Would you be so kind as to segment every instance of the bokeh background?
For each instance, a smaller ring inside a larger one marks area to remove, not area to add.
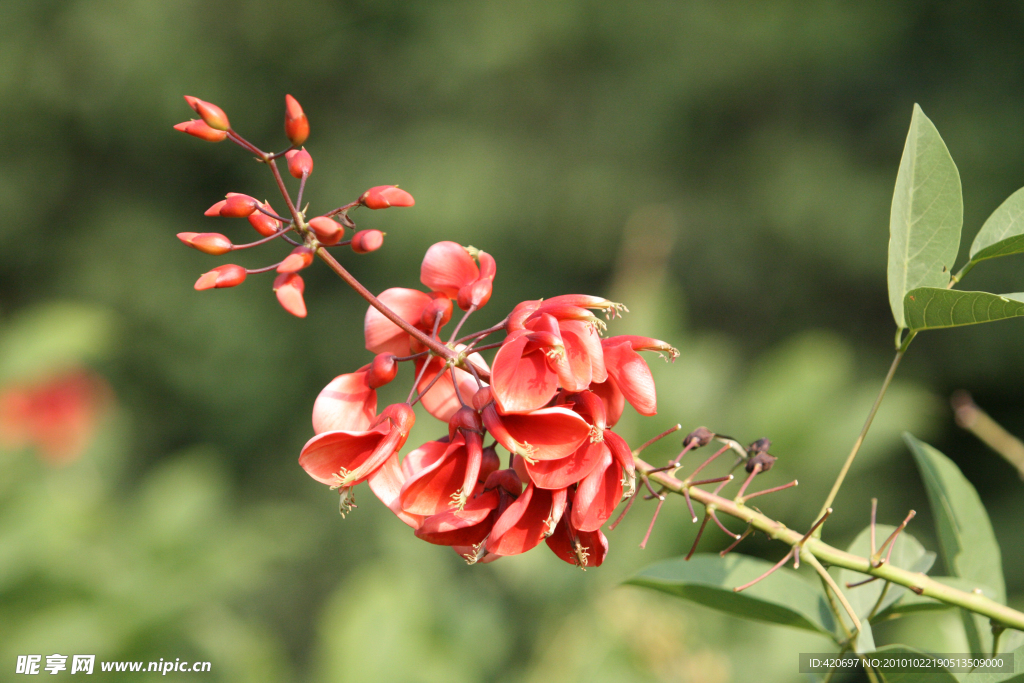
[[[306,271],[308,319],[296,320],[277,306],[267,275],[230,290],[196,293],[194,278],[222,261],[180,246],[175,232],[219,230],[242,242],[252,233],[245,221],[216,223],[201,212],[229,190],[274,199],[270,176],[237,147],[209,145],[170,129],[191,115],[181,96],[188,93],[222,105],[239,131],[268,148],[282,147],[283,95],[297,96],[313,125],[308,147],[317,164],[306,194],[314,213],[339,206],[374,184],[400,184],[417,198],[415,209],[355,213],[359,226],[388,232],[384,250],[342,260],[373,290],[418,284],[418,264],[427,245],[445,238],[486,249],[499,263],[494,297],[475,322],[491,325],[520,300],[581,291],[623,301],[634,311],[610,331],[662,337],[683,351],[673,366],[652,359],[659,383],[659,417],[626,420],[621,429],[634,445],[674,423],[773,442],[775,484],[799,477],[800,487],[762,501],[762,509],[797,527],[810,523],[858,430],[891,357],[893,325],[884,287],[889,201],[914,101],[938,126],[961,172],[965,201],[965,245],[998,203],[1024,183],[1024,12],[1018,3],[531,2],[4,0],[0,12],[0,384],[10,402],[34,397],[52,410],[39,425],[12,420],[0,456],[0,670],[7,679],[17,654],[94,653],[99,659],[212,661],[211,681],[784,681],[796,679],[796,652],[828,649],[826,641],[796,631],[751,625],[619,584],[646,564],[686,552],[694,533],[680,500],[669,500],[646,550],[637,549],[653,508],[638,504],[614,533],[607,565],[583,574],[542,549],[486,566],[465,567],[450,550],[421,543],[365,491],[349,519],[338,517],[336,497],[297,467],[314,397],[331,378],[369,361],[360,336],[364,305],[323,267]],[[1015,470],[954,425],[946,398],[962,387],[1011,431],[1023,435],[1021,322],[923,334],[908,356],[838,502],[825,537],[842,546],[867,522],[870,497],[878,496],[881,520],[894,523],[914,506],[913,535],[935,548],[925,495],[899,435],[905,428],[950,454],[983,495],[1000,541],[1011,604],[1024,608],[1024,495]],[[875,639],[964,652],[956,615],[878,627]],[[1002,292],[1024,290],[1017,258],[976,268],[965,286]],[[754,539],[745,551],[776,559],[782,548]],[[265,265],[282,247],[241,257],[245,266]],[[719,550],[727,540],[712,529],[701,549]],[[438,436],[424,419],[410,444]],[[673,456],[676,439],[650,457]]]

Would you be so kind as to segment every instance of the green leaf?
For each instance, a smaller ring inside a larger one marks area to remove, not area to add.
[[[899,616],[919,612],[951,609],[952,605],[909,591],[905,591],[898,601],[879,611],[876,615],[875,621],[880,622]],[[976,582],[956,577],[931,577],[933,580],[965,592],[971,592],[977,589],[989,598],[996,599],[994,591],[988,587],[980,586]]]
[[[885,595],[878,610],[879,614],[907,593],[907,589],[892,583],[886,590],[884,580],[876,580],[868,583],[845,590],[847,598],[859,618],[864,622],[877,603],[884,589]],[[896,539],[889,561],[893,566],[913,571],[925,573],[935,561],[935,554],[928,551],[914,538],[904,530]],[[871,556],[870,537],[870,527],[865,527],[847,549],[849,553],[864,557]],[[860,582],[869,577],[846,569],[840,571],[840,586]],[[876,525],[876,544],[881,545],[896,528],[888,525]]]
[[[908,434],[903,435],[910,448],[923,479],[935,520],[941,553],[946,567],[953,575],[991,588],[995,593],[995,599],[1001,602],[1005,600],[1005,586],[1001,563],[1001,553],[986,511],[975,489],[952,461],[936,449]]]
[[[883,670],[883,678],[888,683],[958,683],[958,678],[944,668],[938,668],[925,672],[912,672]],[[907,656],[915,658],[927,658],[934,659],[934,656],[906,645],[896,644],[880,648],[871,654],[881,657],[900,657]]]
[[[1004,656],[1013,656],[1014,660],[1014,673],[994,673],[988,672],[978,669],[968,674],[962,679],[962,683],[1024,683],[1024,646],[1020,646],[1011,653],[1005,653]]]
[[[657,563],[646,568],[625,583],[662,591],[729,614],[757,621],[785,625],[821,633],[835,639],[835,624],[827,603],[820,590],[792,570],[781,568],[765,579],[739,593],[732,589],[756,578],[773,566],[771,562],[738,554],[721,557],[716,553],[695,555],[689,562],[678,558]]]
[[[938,131],[916,103],[897,177],[890,215],[890,236],[888,256],[888,284],[890,303],[897,326],[901,329],[907,327],[904,312],[904,298],[909,291],[921,287],[943,287],[948,283],[952,266],[958,252],[963,215],[961,184],[957,169]]]
[[[904,305],[906,324],[913,331],[944,328],[976,324],[1024,316],[1024,294],[1019,293],[998,295],[982,292],[964,291],[927,287],[915,289],[907,293]]]
[[[1000,205],[986,221],[972,243],[969,254],[972,262],[977,262],[987,259],[1024,252],[1024,187],[1014,193]]]

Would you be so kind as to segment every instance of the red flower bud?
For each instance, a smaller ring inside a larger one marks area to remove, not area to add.
[[[248,216],[248,221],[260,235],[267,237],[279,231],[282,227],[281,222],[257,210]],[[264,203],[259,206],[268,211],[275,212],[268,203]]]
[[[304,318],[307,314],[306,308],[303,297],[304,281],[297,273],[283,273],[274,280],[273,288],[280,304],[286,311],[297,317]]]
[[[294,177],[298,179],[302,179],[304,175],[308,176],[313,171],[313,161],[310,154],[303,149],[299,150],[292,150],[287,152],[285,156],[287,161],[289,173]]]
[[[232,193],[228,196],[220,210],[220,215],[226,217],[246,217],[257,211],[259,204],[257,200],[250,196],[242,194]]]
[[[214,129],[201,120],[191,120],[174,125],[174,129],[194,136],[209,142],[218,142],[223,140],[228,136],[226,131]]]
[[[390,353],[382,353],[377,355],[371,363],[368,376],[368,385],[372,390],[389,383],[396,377],[398,369],[398,364],[395,359],[395,355]]]
[[[344,228],[338,223],[330,218],[323,216],[319,216],[308,221],[308,224],[315,234],[318,240],[325,246],[333,246],[342,240],[344,233]]]
[[[309,124],[307,118],[298,102],[289,94],[286,95],[285,129],[286,135],[293,145],[298,146],[303,144],[309,135]]]
[[[220,255],[231,251],[233,245],[227,237],[221,234],[215,233],[203,233],[183,232],[176,235],[184,243],[204,253],[212,255]]]
[[[363,254],[375,251],[382,246],[385,234],[377,230],[364,230],[356,233],[351,240],[351,247],[353,251],[359,254]]]
[[[414,198],[407,192],[398,188],[397,186],[376,186],[368,190],[361,196],[360,201],[363,205],[371,209],[385,209],[393,206],[398,207],[409,207],[415,204]]]
[[[278,273],[295,273],[311,265],[314,257],[313,251],[309,247],[303,246],[299,246],[294,249],[281,263],[276,269]]]
[[[227,131],[231,128],[225,113],[218,106],[191,96],[185,96],[185,100],[189,105],[203,120],[207,125],[214,129],[221,131]]]
[[[214,288],[224,288],[236,286],[245,281],[247,273],[245,269],[239,266],[232,264],[227,264],[216,268],[202,275],[197,281],[193,287],[198,291]]]
[[[205,211],[204,214],[206,216],[221,216],[220,211],[226,205],[226,200],[220,200]]]
[[[419,325],[428,331],[433,329],[436,317],[440,313],[441,317],[438,326],[439,329],[451,319],[453,308],[452,301],[443,295],[434,299],[424,307],[420,320]]]

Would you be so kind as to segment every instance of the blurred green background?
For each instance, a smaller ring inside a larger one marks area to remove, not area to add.
[[[360,226],[389,233],[381,252],[341,258],[372,290],[418,285],[418,264],[428,245],[444,238],[486,249],[499,263],[494,297],[473,323],[491,325],[520,300],[581,291],[624,301],[633,312],[610,330],[665,338],[683,351],[673,366],[652,359],[659,383],[659,416],[624,420],[622,431],[634,445],[678,421],[688,430],[702,424],[745,441],[768,435],[779,458],[771,482],[800,478],[801,486],[761,501],[761,509],[799,527],[810,523],[863,420],[891,357],[893,328],[884,284],[889,202],[914,101],[940,129],[964,180],[966,245],[990,212],[1024,181],[1024,14],[1019,3],[528,2],[4,0],[0,15],[0,381],[6,386],[42,381],[82,364],[107,379],[114,397],[83,454],[66,467],[50,466],[29,447],[0,450],[0,678],[7,679],[17,654],[94,653],[100,659],[211,660],[210,681],[784,681],[796,679],[796,652],[828,649],[826,641],[797,631],[748,624],[617,584],[648,563],[686,552],[694,533],[681,500],[669,500],[647,549],[638,550],[652,507],[638,504],[614,533],[607,565],[582,574],[543,549],[485,566],[465,567],[450,550],[421,543],[363,489],[356,514],[340,519],[335,496],[296,466],[317,391],[332,378],[369,361],[360,336],[365,305],[323,267],[306,271],[308,319],[296,320],[278,307],[266,275],[224,292],[193,292],[194,278],[222,261],[180,246],[175,232],[219,230],[240,243],[253,234],[246,222],[204,218],[201,212],[231,190],[275,200],[270,176],[237,147],[209,145],[170,129],[192,115],[181,95],[192,94],[223,106],[237,130],[267,148],[282,148],[283,95],[298,97],[312,124],[308,148],[317,163],[306,194],[314,213],[344,204],[373,184],[400,184],[418,200],[415,209],[353,214]],[[922,512],[909,529],[931,549],[935,543],[925,495],[898,434],[909,429],[953,457],[984,498],[1002,544],[1010,603],[1024,608],[1024,495],[1015,470],[954,426],[945,398],[962,387],[1010,430],[1023,436],[1021,321],[922,335],[904,363],[825,532],[841,546],[867,523],[870,497],[879,497],[880,520],[895,524],[911,506]],[[950,653],[966,650],[955,614],[876,629],[879,643],[903,639]],[[1018,258],[976,268],[964,286],[1001,292],[1024,290]],[[239,258],[249,268],[280,259],[276,245]],[[436,437],[442,430],[422,419],[409,444]],[[757,539],[743,549],[775,559],[782,549]],[[701,549],[719,550],[727,540],[712,528]],[[675,440],[648,454],[656,461],[674,455]]]

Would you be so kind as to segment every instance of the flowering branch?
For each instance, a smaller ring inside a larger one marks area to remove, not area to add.
[[[854,555],[836,548],[812,536],[803,540],[803,534],[733,499],[729,499],[689,485],[665,472],[656,472],[656,468],[636,457],[635,462],[639,473],[643,473],[665,489],[681,494],[686,490],[692,499],[749,524],[771,538],[796,547],[803,541],[799,554],[802,559],[813,557],[828,565],[836,566],[885,580],[907,588],[918,594],[986,616],[1009,627],[1024,631],[1024,614],[990,599],[979,593],[970,593],[953,588],[932,579],[920,572],[912,572],[887,563],[874,566],[871,558]]]

